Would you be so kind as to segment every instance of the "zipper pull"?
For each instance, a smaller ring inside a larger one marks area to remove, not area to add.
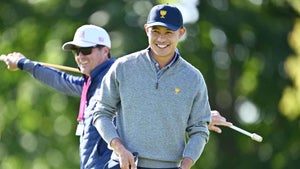
[[[156,82],[156,89],[158,89],[158,82]]]

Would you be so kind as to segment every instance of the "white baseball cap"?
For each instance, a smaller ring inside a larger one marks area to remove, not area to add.
[[[61,47],[65,50],[70,50],[74,48],[74,46],[85,47],[91,47],[97,45],[103,45],[108,47],[111,48],[111,43],[109,35],[103,28],[93,25],[83,25],[77,29],[74,36],[73,41],[67,42]]]

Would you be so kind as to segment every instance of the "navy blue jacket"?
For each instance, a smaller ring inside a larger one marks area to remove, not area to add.
[[[97,94],[97,88],[99,88],[103,77],[107,72],[112,64],[114,63],[115,59],[110,59],[103,63],[94,69],[90,74],[92,81],[87,94],[88,101],[84,116],[84,131],[80,137],[80,161],[81,169],[102,169],[104,165],[110,158],[112,151],[107,148],[107,144],[101,137],[96,129],[93,125],[93,110],[95,106]],[[85,76],[76,76],[57,70],[43,66],[36,62],[31,61],[25,58],[18,61],[18,67],[32,75],[35,79],[51,87],[60,92],[71,96],[80,97],[81,95],[83,85],[86,78]]]

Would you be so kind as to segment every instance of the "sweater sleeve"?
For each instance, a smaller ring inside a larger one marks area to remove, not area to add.
[[[189,139],[186,145],[184,152],[183,157],[187,157],[191,158],[195,162],[198,160],[201,155],[208,140],[209,136],[209,134],[208,125],[211,119],[210,107],[208,98],[207,89],[203,78],[201,78],[200,83],[199,91],[194,101],[191,114],[188,123],[187,134],[188,132]]]
[[[104,77],[100,88],[100,93],[98,99],[97,97],[97,102],[93,115],[94,115],[94,119],[93,123],[97,130],[100,134],[103,139],[110,145],[111,140],[119,137],[116,130],[115,126],[113,123],[113,118],[116,114],[116,111],[118,106],[120,102],[120,99],[118,89],[118,85],[116,75],[116,62],[115,62]]]

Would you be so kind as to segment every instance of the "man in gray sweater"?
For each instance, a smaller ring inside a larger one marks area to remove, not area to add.
[[[147,22],[144,27],[148,37],[149,47],[145,49],[120,58],[116,61],[103,79],[96,107],[94,111],[94,125],[113,151],[111,158],[113,160],[118,160],[121,169],[176,169],[180,168],[185,169],[190,169],[193,164],[197,161],[204,149],[209,137],[208,125],[211,119],[211,114],[206,84],[201,72],[182,58],[177,48],[178,41],[184,34],[186,30],[184,27],[181,13],[176,7],[169,5],[157,5],[152,8],[149,14]],[[139,158],[137,165],[134,161],[132,152],[138,152]],[[116,127],[112,122],[112,118],[116,116]]]

